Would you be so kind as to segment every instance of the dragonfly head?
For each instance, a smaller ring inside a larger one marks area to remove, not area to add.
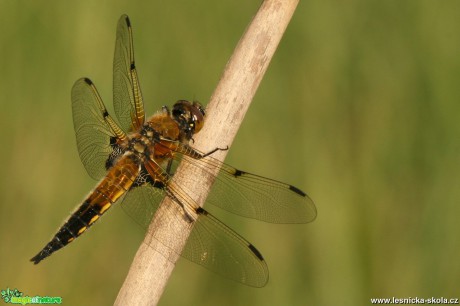
[[[178,123],[183,137],[188,140],[192,139],[193,135],[201,130],[204,124],[205,111],[201,104],[195,101],[194,103],[184,100],[178,100],[174,105],[172,111],[172,115],[175,121]]]

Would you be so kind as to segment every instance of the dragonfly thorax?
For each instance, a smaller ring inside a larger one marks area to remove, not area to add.
[[[165,139],[187,143],[192,139],[193,135],[199,132],[203,126],[205,114],[204,109],[198,102],[191,102],[184,100],[180,100],[174,104],[172,111],[169,110],[166,106],[159,112],[150,117],[145,124],[141,133],[153,140],[157,137]]]

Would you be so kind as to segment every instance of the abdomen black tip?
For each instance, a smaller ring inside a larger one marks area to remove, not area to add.
[[[29,260],[32,262],[36,265],[44,259],[44,257],[40,255],[42,254],[40,253],[38,254]]]

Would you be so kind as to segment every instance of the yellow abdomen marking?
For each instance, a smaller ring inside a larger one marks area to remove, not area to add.
[[[89,225],[90,225],[95,222],[95,221],[99,219],[99,215],[94,215],[96,216],[93,216],[89,223]]]
[[[100,214],[102,214],[107,210],[110,208],[111,204],[109,203],[105,204],[102,208],[101,207]]]
[[[77,234],[78,235],[80,235],[88,228],[85,226],[81,228],[80,229]]]

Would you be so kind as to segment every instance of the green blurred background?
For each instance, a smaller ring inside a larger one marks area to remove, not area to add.
[[[308,225],[276,225],[238,218],[218,211],[219,217],[255,244],[265,256],[270,268],[270,281],[264,289],[248,288],[217,276],[185,260],[179,262],[159,304],[166,305],[367,305],[370,297],[459,297],[460,207],[460,1],[379,1],[356,0],[347,2],[325,1],[301,1],[260,87],[230,152],[227,162],[245,170],[291,183],[307,191],[317,204],[318,220]],[[0,123],[2,134],[0,193],[0,289],[16,288],[30,296],[62,296],[65,305],[109,305],[113,303],[143,236],[142,230],[118,207],[113,209],[89,233],[37,266],[28,262],[49,240],[63,221],[95,184],[86,173],[79,160],[74,137],[70,101],[70,90],[75,80],[86,75],[95,82],[107,105],[111,110],[112,68],[116,23],[121,14],[127,13],[132,20],[137,63],[148,114],[179,99],[196,99],[206,104],[236,43],[261,2],[225,0],[217,1],[19,1],[0,1]]]

